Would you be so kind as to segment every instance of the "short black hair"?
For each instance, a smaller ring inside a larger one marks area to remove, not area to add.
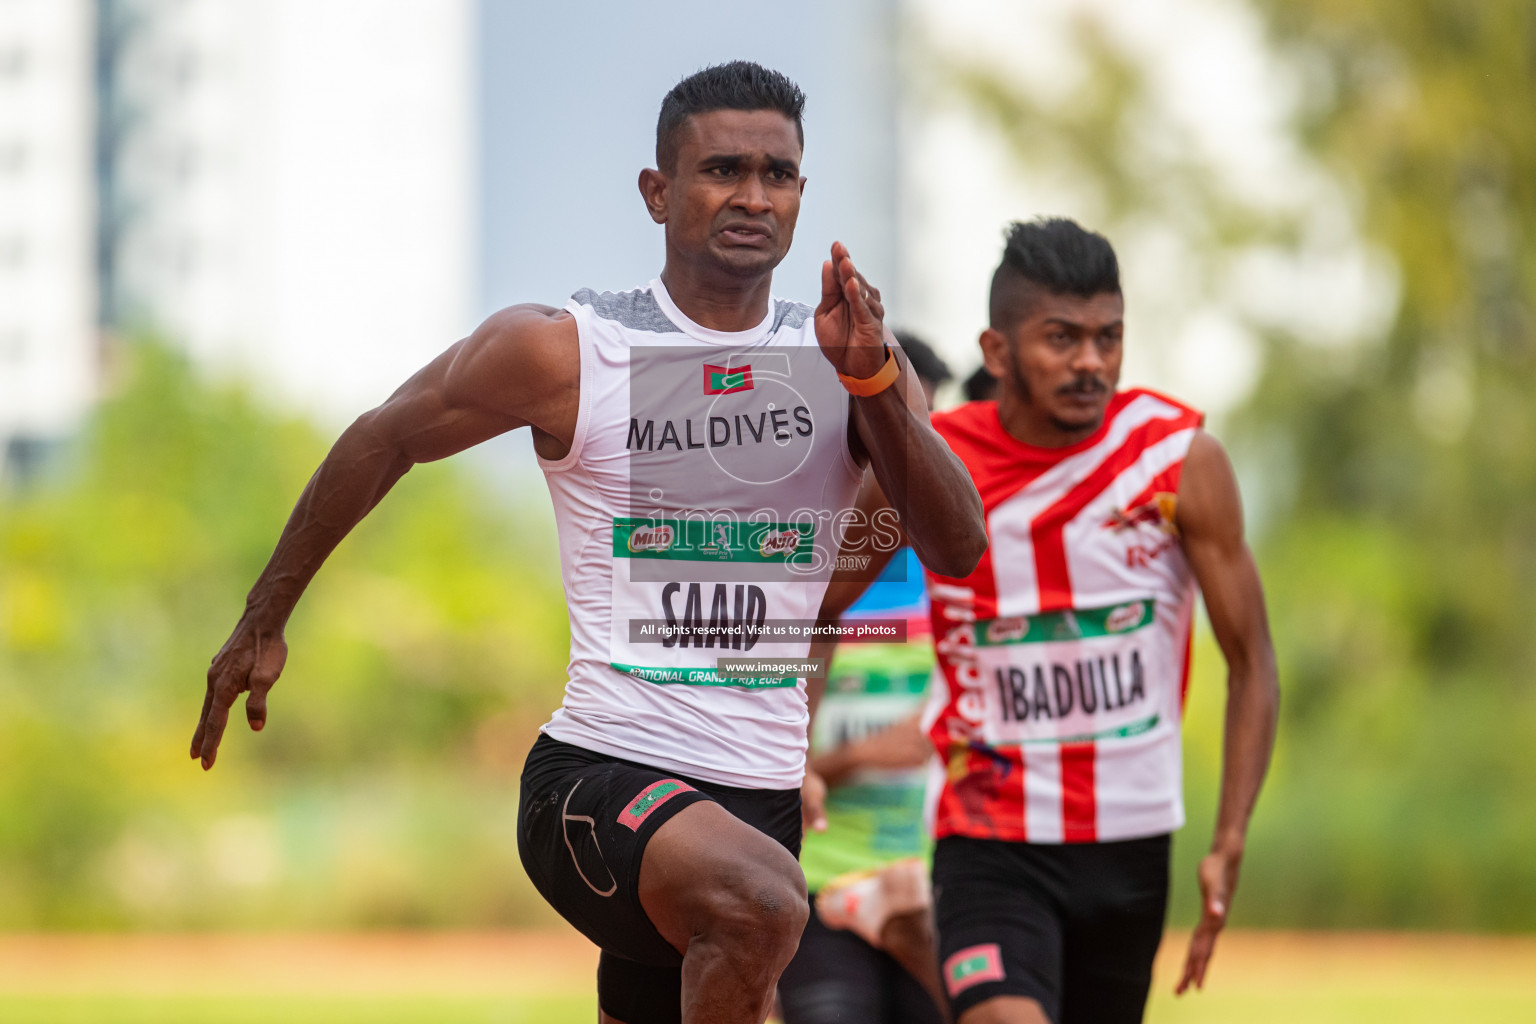
[[[992,278],[989,300],[989,319],[993,328],[1006,329],[1027,315],[1030,295],[1035,288],[1055,294],[1068,294],[1088,298],[1104,292],[1121,292],[1117,259],[1110,243],[1102,235],[1086,230],[1070,218],[1041,218],[1026,222],[1013,222],[1007,229],[1003,257]]]
[[[805,96],[799,87],[783,74],[749,61],[734,61],[705,68],[685,78],[670,90],[662,102],[656,131],[656,158],[658,168],[664,172],[672,170],[677,154],[677,133],[689,117],[720,109],[777,111],[794,122],[800,146],[804,147],[803,115]]]
[[[910,362],[913,372],[922,380],[936,387],[953,379],[953,374],[950,368],[928,343],[909,331],[897,329],[892,332]]]
[[[983,363],[963,381],[961,386],[963,395],[967,401],[980,401],[989,400],[995,397],[998,384],[997,380]]]

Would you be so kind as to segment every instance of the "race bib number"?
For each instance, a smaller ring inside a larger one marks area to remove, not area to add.
[[[1154,617],[1154,601],[1148,599],[1102,608],[1072,610],[976,622],[974,654],[982,681],[981,692],[984,704],[983,739],[992,747],[1126,738],[1152,730],[1159,722],[1154,703],[1148,699],[1149,639]]]
[[[794,568],[809,560],[817,535],[813,523],[707,523],[699,520],[615,518],[611,546],[616,568],[613,576],[610,666],[647,683],[770,689],[797,686],[797,675],[723,675],[716,666],[720,658],[803,658],[810,637],[789,633],[781,618],[788,598],[792,614],[804,614],[799,599],[810,585],[795,577]],[[634,579],[630,567],[639,562],[661,566],[663,579]],[[708,569],[728,571],[745,567],[745,581],[698,579]],[[774,571],[789,579],[767,580]],[[665,580],[667,571],[685,578]]]

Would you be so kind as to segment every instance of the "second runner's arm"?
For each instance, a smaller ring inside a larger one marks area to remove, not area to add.
[[[841,538],[838,561],[818,613],[814,638],[808,656],[821,659],[828,670],[838,642],[832,630],[844,614],[863,594],[905,542],[901,527],[872,473],[866,472],[860,487],[852,519]],[[828,778],[824,769],[831,767],[837,776],[838,758],[835,751],[829,765],[827,755],[809,760],[802,788],[803,825],[807,831],[825,831],[825,799],[828,785],[837,783],[838,777]],[[808,731],[814,731],[815,720],[829,677],[825,674],[807,679]],[[869,560],[853,567],[855,558],[865,558]]]
[[[520,306],[501,311],[419,371],[380,406],[362,415],[340,436],[302,492],[269,561],[249,593],[243,615],[208,670],[206,695],[189,753],[207,769],[213,766],[230,710],[240,693],[249,691],[245,712],[252,730],[260,730],[266,722],[266,697],[286,661],[285,625],[302,593],[330,553],[414,464],[444,458],[514,428],[532,423],[569,443],[577,403],[575,327],[568,315],[544,306]]]
[[[1176,514],[1183,547],[1203,595],[1212,628],[1228,667],[1220,800],[1211,851],[1198,865],[1203,908],[1176,991],[1181,994],[1191,985],[1201,988],[1216,940],[1227,919],[1240,870],[1249,822],[1269,763],[1275,739],[1279,701],[1278,673],[1258,570],[1244,537],[1242,508],[1236,479],[1224,450],[1214,438],[1202,432],[1196,435],[1184,464],[1179,489]]]

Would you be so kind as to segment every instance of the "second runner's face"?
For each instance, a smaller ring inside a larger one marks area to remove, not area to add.
[[[1032,296],[1028,316],[1007,333],[988,329],[992,339],[984,339],[988,367],[1017,402],[1037,438],[1044,443],[1070,443],[1090,434],[1100,425],[1119,378],[1123,353],[1123,296],[1118,293],[1100,293],[1088,298],[1041,291]]]
[[[676,162],[666,190],[665,219],[669,247],[686,256],[703,257],[734,275],[751,276],[769,272],[781,262],[791,245],[805,179],[799,176],[801,148],[793,120],[775,111],[717,110],[694,116],[683,126]]]

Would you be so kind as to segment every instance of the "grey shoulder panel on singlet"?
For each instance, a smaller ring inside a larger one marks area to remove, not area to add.
[[[813,308],[801,303],[775,299],[774,304],[774,315],[772,331],[776,331],[783,327],[791,329],[799,329],[813,314]]]
[[[650,290],[643,288],[621,293],[597,292],[591,289],[581,289],[572,295],[573,301],[591,308],[598,317],[616,322],[628,329],[662,334],[683,332],[663,313]]]

